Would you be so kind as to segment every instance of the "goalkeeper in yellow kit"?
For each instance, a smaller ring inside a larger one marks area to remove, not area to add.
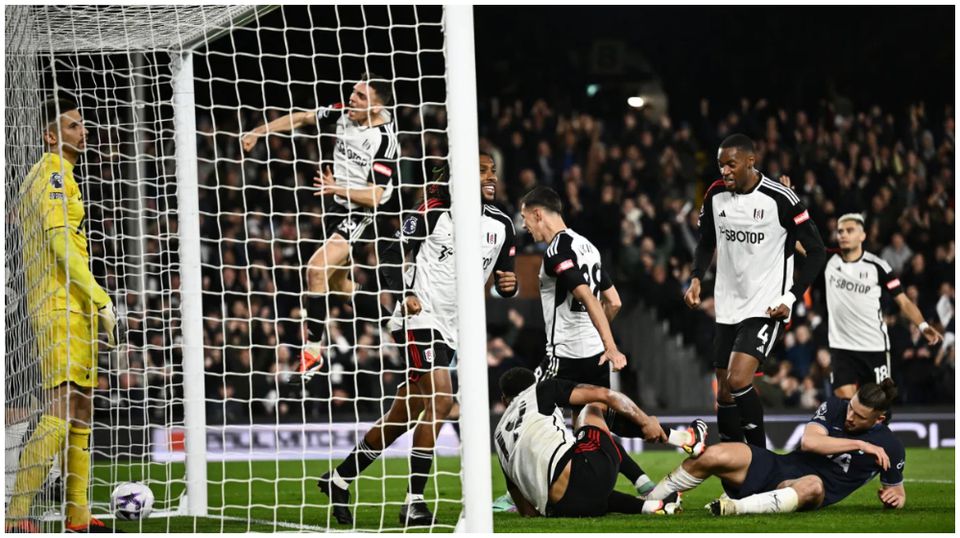
[[[26,272],[27,302],[40,356],[44,409],[38,425],[22,451],[12,497],[6,512],[6,531],[38,531],[29,518],[31,505],[57,454],[64,455],[66,482],[66,530],[82,532],[110,531],[101,522],[91,517],[87,495],[90,472],[89,442],[91,433],[93,388],[97,385],[97,326],[104,328],[111,346],[117,345],[125,335],[111,299],[94,278],[89,268],[84,205],[73,171],[80,154],[85,150],[87,133],[76,103],[62,99],[51,99],[43,104],[43,139],[46,151],[30,171],[21,188],[18,217],[24,233],[23,258]]]

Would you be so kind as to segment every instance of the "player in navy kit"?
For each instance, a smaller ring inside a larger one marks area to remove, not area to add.
[[[754,375],[773,348],[784,322],[789,321],[792,305],[814,280],[823,266],[826,254],[824,246],[806,208],[790,189],[766,177],[754,168],[756,157],[752,140],[737,133],[724,140],[718,152],[718,162],[723,178],[711,185],[704,197],[700,217],[700,240],[697,245],[691,284],[683,299],[691,309],[700,305],[700,282],[710,265],[715,251],[717,255],[715,295],[716,315],[716,333],[714,341],[714,364],[718,383],[717,419],[721,441],[745,440],[751,444],[762,447],[766,444],[761,401],[752,383]],[[798,263],[797,275],[794,279],[795,244],[798,240],[806,253]]]
[[[907,497],[902,483],[906,455],[903,446],[888,427],[891,403],[896,396],[896,388],[890,378],[879,384],[869,383],[861,387],[852,400],[830,399],[822,404],[805,428],[800,449],[785,455],[779,455],[764,448],[738,443],[722,443],[708,447],[699,458],[689,458],[660,482],[648,498],[659,499],[694,488],[711,476],[719,477],[727,495],[707,505],[715,515],[779,513],[822,508],[839,502],[880,474],[881,487],[877,495],[885,507],[903,508]]]

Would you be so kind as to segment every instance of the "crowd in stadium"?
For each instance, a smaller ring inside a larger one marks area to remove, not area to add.
[[[610,259],[618,286],[634,291],[696,349],[708,371],[713,337],[713,303],[708,297],[700,310],[690,311],[680,299],[689,281],[693,254],[698,236],[698,209],[705,187],[719,177],[715,160],[717,145],[725,136],[739,131],[757,142],[759,170],[774,180],[786,175],[813,217],[827,246],[835,245],[836,217],[855,211],[865,214],[868,240],[863,247],[888,261],[926,318],[939,321],[949,334],[953,334],[954,272],[954,122],[952,106],[932,115],[923,102],[900,112],[876,108],[844,111],[825,101],[816,110],[786,110],[763,99],[753,102],[744,98],[737,109],[718,113],[703,99],[698,119],[677,123],[648,111],[626,110],[621,117],[599,118],[586,114],[552,109],[544,100],[487,108],[488,116],[483,118],[483,148],[498,156],[506,189],[500,190],[501,202],[514,214],[519,196],[537,183],[550,185],[564,196],[569,226],[588,237]],[[766,407],[797,406],[813,408],[829,394],[830,355],[827,348],[823,278],[797,310],[792,327],[759,380]],[[954,339],[930,349],[917,329],[896,316],[896,306],[885,303],[890,334],[894,377],[902,391],[902,402],[918,404],[953,401]],[[510,353],[491,346],[492,364]],[[539,358],[523,357],[529,365]]]
[[[563,196],[568,225],[590,239],[601,251],[619,289],[650,308],[703,357],[703,375],[709,371],[714,311],[707,278],[702,309],[690,311],[682,301],[698,236],[698,209],[705,187],[717,178],[715,151],[722,137],[740,131],[757,141],[759,169],[772,179],[786,175],[810,211],[827,246],[835,245],[836,216],[853,211],[865,213],[868,231],[866,249],[887,259],[927,319],[940,321],[948,336],[943,346],[927,347],[916,329],[897,316],[894,304],[886,302],[894,378],[902,389],[902,403],[944,403],[953,401],[954,123],[952,108],[944,109],[941,123],[923,103],[898,112],[873,107],[846,113],[825,102],[815,110],[785,110],[765,101],[743,101],[737,109],[718,114],[704,99],[700,117],[680,123],[646,110],[625,109],[617,118],[553,109],[545,101],[481,107],[481,149],[494,155],[499,168],[498,202],[521,228],[516,200],[536,184],[550,185]],[[209,421],[235,423],[268,418],[288,422],[376,412],[403,377],[403,359],[387,334],[371,323],[353,323],[352,308],[338,297],[331,302],[327,376],[314,376],[304,392],[291,376],[301,340],[303,264],[320,241],[319,199],[312,196],[310,182],[320,155],[316,136],[271,137],[242,160],[235,133],[242,131],[234,111],[200,116],[200,157],[217,155],[217,161],[201,159],[200,169],[206,377]],[[792,326],[757,381],[766,407],[816,406],[829,392],[830,353],[827,349],[823,279],[797,308]],[[498,401],[497,376],[513,365],[535,366],[541,358],[542,338],[536,322],[511,309],[507,323],[491,332],[487,354],[491,375],[491,406]],[[429,132],[421,142],[402,136],[401,199],[392,207],[413,207],[421,198],[424,173],[445,151],[443,139]],[[423,118],[403,110],[398,120],[400,130],[445,126],[443,109],[431,108]],[[373,248],[354,276],[364,286],[375,285]],[[520,253],[539,253],[528,234],[519,231]],[[263,121],[260,112],[245,111],[243,128]],[[384,305],[392,309],[392,300],[383,294]],[[144,383],[136,375],[127,384]]]

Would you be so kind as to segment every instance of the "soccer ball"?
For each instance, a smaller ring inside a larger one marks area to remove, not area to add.
[[[154,500],[154,494],[145,484],[134,482],[127,482],[119,485],[115,488],[111,496],[111,509],[117,518],[123,520],[138,520],[147,518],[152,511]]]

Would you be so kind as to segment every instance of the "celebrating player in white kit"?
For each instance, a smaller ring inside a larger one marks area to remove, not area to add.
[[[878,256],[863,250],[862,245],[866,238],[863,216],[857,213],[849,213],[838,218],[837,235],[840,251],[828,260],[825,270],[825,280],[828,315],[828,331],[832,370],[831,381],[836,397],[851,400],[859,387],[867,383],[879,383],[892,375],[890,368],[890,343],[880,303],[881,294],[885,291],[892,296],[903,314],[920,329],[930,345],[938,343],[942,338],[941,334],[927,323],[917,307],[906,295],[888,263]]]
[[[414,426],[410,464],[409,492],[400,512],[400,523],[406,526],[429,526],[436,522],[424,500],[424,491],[432,464],[437,435],[454,404],[451,365],[457,346],[456,271],[454,253],[453,229],[445,168],[436,170],[426,199],[417,212],[406,219],[398,233],[401,241],[393,243],[382,253],[380,273],[385,284],[392,290],[403,295],[391,324],[395,341],[406,347],[407,381],[400,386],[390,409],[334,471],[323,475],[318,486],[332,500],[334,517],[343,525],[353,522],[349,507],[349,484],[404,432]],[[515,233],[511,220],[493,205],[498,180],[494,161],[489,154],[480,154],[480,183],[483,202],[481,221],[481,248],[484,282],[493,274],[496,289],[503,298],[513,296],[517,290],[514,268],[515,258]],[[415,259],[415,265],[404,275],[402,269],[405,251]]]
[[[354,87],[346,107],[340,103],[310,111],[295,112],[260,126],[244,135],[241,141],[244,151],[251,151],[260,137],[272,133],[290,131],[303,126],[316,125],[336,128],[333,170],[327,168],[315,178],[316,196],[332,196],[323,209],[323,243],[310,258],[307,267],[307,297],[306,306],[308,337],[303,346],[298,373],[311,375],[323,366],[322,343],[327,313],[327,295],[331,292],[352,295],[354,309],[358,317],[377,321],[381,313],[376,291],[362,292],[353,281],[350,261],[353,250],[375,241],[384,234],[385,221],[378,231],[377,208],[389,201],[395,189],[399,151],[395,122],[388,108],[393,99],[391,83],[374,75],[365,75]]]

